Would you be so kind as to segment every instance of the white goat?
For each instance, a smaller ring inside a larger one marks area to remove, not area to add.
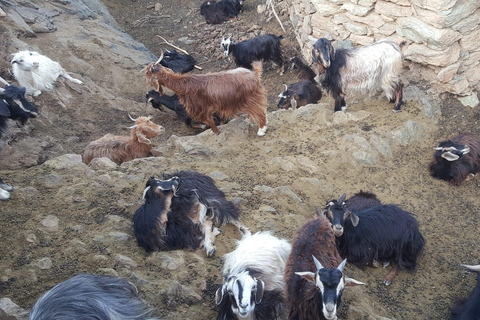
[[[225,255],[223,271],[224,283],[216,292],[216,302],[219,307],[217,320],[225,320],[240,319],[244,320],[283,319],[286,315],[284,308],[284,282],[283,278],[286,262],[291,250],[291,246],[286,239],[278,239],[269,232],[258,232],[254,235],[246,234],[237,244],[237,248],[232,252]]]
[[[11,62],[14,76],[21,86],[26,88],[28,93],[36,96],[40,95],[43,91],[48,91],[53,89],[53,86],[58,77],[61,76],[77,84],[82,84],[83,82],[70,76],[61,66],[58,62],[52,60],[46,56],[42,55],[37,52],[26,50],[28,51],[20,51],[13,55],[13,58]]]

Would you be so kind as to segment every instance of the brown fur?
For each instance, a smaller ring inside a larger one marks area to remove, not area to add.
[[[124,162],[132,160],[136,158],[148,157],[153,146],[152,145],[149,139],[157,136],[166,130],[162,126],[155,124],[146,117],[139,117],[135,122],[136,128],[131,129],[130,137],[126,136],[116,136],[111,134],[107,134],[101,138],[88,144],[83,155],[83,162],[89,164],[93,158],[107,157],[114,162],[119,165]]]
[[[322,309],[322,301],[318,299],[318,291],[314,285],[295,273],[307,271],[316,272],[316,267],[312,257],[313,254],[325,268],[337,268],[342,261],[342,259],[336,248],[335,241],[335,237],[332,231],[329,220],[322,216],[308,222],[299,230],[292,246],[292,250],[287,262],[285,270],[285,276],[287,300],[287,310],[289,310],[289,315],[288,319],[295,320],[308,320],[317,319],[320,314],[323,318]]]
[[[148,83],[154,87],[157,92],[162,93],[162,86],[169,88],[178,95],[181,103],[191,118],[210,126],[213,132],[220,133],[214,122],[214,113],[223,119],[230,119],[241,113],[246,113],[252,122],[258,123],[261,128],[266,125],[266,110],[268,105],[266,97],[266,91],[260,80],[262,69],[260,61],[252,64],[254,71],[242,68],[237,68],[232,70],[205,74],[177,74],[159,64],[150,64],[145,69],[146,76]]]

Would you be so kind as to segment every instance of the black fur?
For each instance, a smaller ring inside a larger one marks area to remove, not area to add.
[[[296,106],[297,108],[309,104],[313,103],[317,103],[322,97],[322,93],[320,88],[314,83],[310,81],[306,80],[301,80],[301,81],[291,84],[287,87],[287,90],[283,91],[280,95],[282,96],[279,101],[277,105],[278,108],[283,108],[287,109],[294,106],[291,105],[291,99],[294,98],[297,104]]]
[[[176,50],[165,52],[160,64],[170,69],[176,73],[186,73],[194,69],[195,64],[195,60],[192,56],[185,54],[178,53]]]
[[[345,201],[346,206],[348,210],[357,213],[365,209],[377,206],[382,204],[375,194],[371,192],[366,192],[361,190],[361,191],[355,194],[351,197]],[[327,203],[327,210],[330,202],[337,203],[337,200],[332,200]]]
[[[218,1],[210,0],[203,3],[200,8],[200,14],[205,17],[207,23],[212,24],[220,24],[233,18],[236,18],[242,10],[243,6],[243,1],[235,0],[222,0]]]
[[[252,69],[252,62],[261,60],[266,61],[271,61],[280,66],[281,68],[283,65],[283,61],[281,53],[280,41],[284,36],[277,36],[273,34],[264,34],[248,40],[240,42],[236,44],[232,42],[229,47],[228,54],[232,53],[237,66],[249,69]]]
[[[477,283],[475,287],[471,293],[468,298],[462,301],[453,308],[451,312],[451,320],[475,320],[479,319],[480,315],[480,273],[477,271]]]
[[[4,93],[0,94],[0,109],[4,110],[0,116],[0,137],[6,132],[7,122],[6,118],[19,121],[24,126],[29,118],[34,118],[38,116],[38,108],[34,105],[26,100],[25,95],[26,89],[23,87],[17,87],[13,85],[8,85],[3,89],[5,89]],[[7,107],[8,111],[5,111]],[[23,110],[22,107],[25,109],[27,110]]]
[[[311,83],[316,83],[315,79],[316,75],[316,73],[299,58],[297,57],[292,57],[290,60],[293,65],[292,67],[298,69],[298,75],[297,75],[299,80],[307,80],[313,82]]]

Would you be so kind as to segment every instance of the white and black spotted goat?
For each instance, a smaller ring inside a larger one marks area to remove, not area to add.
[[[401,46],[394,42],[382,40],[369,45],[351,49],[335,49],[327,38],[321,38],[319,39],[311,39],[316,41],[312,50],[313,62],[318,64],[319,73],[322,77],[321,84],[332,96],[335,101],[335,112],[340,110],[346,108],[345,97],[346,93],[356,92],[364,95],[373,94],[381,89],[391,102],[395,102],[393,112],[399,112],[402,104],[403,92],[403,84],[400,79],[402,69],[403,57]]]
[[[285,319],[284,299],[283,295],[284,287],[283,276],[286,262],[291,250],[291,245],[284,239],[280,239],[267,232],[259,232],[252,235],[246,235],[238,242],[235,250],[225,255],[223,271],[224,284],[216,291],[216,302],[219,307],[217,320],[266,320]]]
[[[235,224],[243,234],[249,233],[248,229],[238,221],[238,210],[232,202],[227,200],[223,192],[216,187],[212,178],[194,171],[181,171],[174,174],[163,174],[163,180],[156,180],[153,176],[147,181],[143,196],[146,202],[136,211],[133,220],[137,244],[148,252],[154,251],[171,250],[186,248],[191,249],[196,249],[203,245],[208,256],[212,256],[215,252],[216,248],[214,244],[215,237],[220,233],[219,227],[228,223]]]

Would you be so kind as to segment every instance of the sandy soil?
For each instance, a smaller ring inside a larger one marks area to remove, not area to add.
[[[342,319],[394,318],[399,319],[447,319],[456,299],[468,295],[476,278],[462,269],[460,263],[477,264],[480,258],[477,252],[480,243],[478,222],[480,201],[477,188],[473,182],[460,187],[452,187],[429,176],[427,167],[437,142],[463,131],[480,134],[477,123],[480,118],[478,110],[462,106],[451,96],[430,96],[432,100],[440,103],[442,115],[437,121],[424,117],[420,100],[408,100],[401,113],[393,115],[385,99],[376,97],[350,104],[349,112],[367,111],[368,115],[360,121],[334,123],[332,100],[326,97],[322,106],[308,118],[300,112],[285,111],[270,114],[270,127],[264,139],[256,136],[256,126],[247,129],[245,136],[235,136],[235,123],[218,136],[205,132],[200,140],[213,151],[213,155],[185,153],[178,149],[170,136],[185,136],[200,133],[180,122],[172,112],[160,112],[144,105],[144,92],[151,89],[145,86],[145,91],[123,92],[123,98],[136,102],[133,111],[153,114],[155,122],[165,126],[167,133],[155,140],[161,157],[128,163],[112,171],[93,170],[80,166],[55,170],[47,164],[14,171],[2,166],[0,176],[17,187],[10,201],[0,203],[0,293],[28,310],[40,295],[55,284],[80,272],[117,274],[130,279],[139,287],[141,296],[157,309],[156,315],[168,319],[211,319],[215,317],[214,292],[221,283],[221,256],[233,249],[240,234],[228,225],[217,239],[217,253],[214,258],[206,258],[203,251],[147,255],[137,248],[133,236],[124,241],[115,241],[115,231],[132,235],[131,218],[140,204],[144,182],[149,175],[189,168],[212,175],[230,199],[235,199],[241,211],[241,220],[253,230],[273,230],[277,236],[292,239],[299,227],[314,215],[315,208],[345,192],[350,195],[360,190],[372,191],[385,203],[394,203],[415,214],[427,243],[415,273],[401,272],[390,287],[383,286],[382,281],[388,270],[378,269],[360,270],[351,265],[347,266],[348,275],[368,284],[345,293],[340,315]],[[171,0],[161,1],[162,11],[154,12],[152,1],[140,0],[103,1],[121,27],[155,54],[170,47],[161,43],[160,35],[193,55],[204,72],[233,68],[233,63],[223,58],[218,46],[223,34],[248,38],[261,31],[283,34],[277,21],[256,11],[261,1],[248,0],[238,20],[217,26],[207,26],[199,12],[200,2]],[[49,146],[42,149],[42,161],[67,153],[81,154],[86,144],[108,132],[124,133],[124,119],[119,119],[118,110],[104,107],[92,101],[79,110],[62,107],[56,95],[44,95],[40,101],[49,118],[58,120],[57,126],[49,126],[46,119],[31,120],[32,132],[17,129],[15,145],[21,146],[22,134],[37,136]],[[423,126],[423,136],[391,149],[394,157],[382,157],[369,165],[353,159],[354,148],[347,137],[385,135],[404,127],[407,120],[415,120]],[[288,70],[281,77],[276,68],[266,67],[262,78],[268,91],[269,111],[276,110],[277,96],[283,84],[296,81],[294,71]],[[289,20],[280,4],[276,7],[287,30],[283,44],[286,59],[298,51]],[[407,76],[407,88],[414,85],[430,95],[429,86],[412,73]],[[182,288],[193,288],[195,292],[178,295],[171,284],[177,280]],[[43,269],[37,262],[46,256],[54,262],[52,267]],[[52,215],[59,219],[58,227],[51,227],[45,220]],[[90,78],[100,77],[103,70],[90,71]],[[137,20],[148,15],[153,17],[142,25]],[[123,261],[118,255],[130,257],[136,265]],[[26,157],[32,150],[26,147],[22,151]],[[4,162],[8,162],[10,154],[3,152]],[[183,37],[193,40],[192,44],[178,39]],[[267,192],[265,186],[278,188]],[[293,194],[282,190],[286,185]],[[77,94],[67,87],[64,91]]]

